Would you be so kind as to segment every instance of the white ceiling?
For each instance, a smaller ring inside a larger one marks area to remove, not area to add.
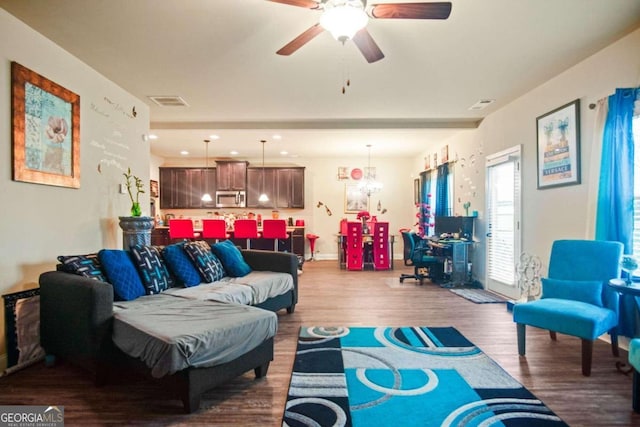
[[[350,41],[343,46],[325,31],[288,58],[274,53],[318,21],[319,12],[262,0],[0,0],[0,6],[151,106],[151,131],[160,137],[152,143],[152,153],[165,157],[177,157],[183,148],[200,158],[204,155],[204,139],[213,133],[221,136],[210,149],[211,156],[224,157],[234,148],[245,158],[259,157],[262,149],[259,139],[267,139],[267,157],[275,157],[281,149],[300,157],[363,155],[371,143],[374,157],[409,156],[423,152],[430,141],[436,144],[462,129],[476,126],[486,115],[599,50],[640,25],[640,0],[454,0],[449,20],[370,20],[367,29],[387,57],[369,65]],[[147,96],[181,96],[189,107],[158,107]],[[482,111],[468,109],[480,99],[496,99],[495,103]],[[341,90],[346,77],[352,82],[343,95]]]

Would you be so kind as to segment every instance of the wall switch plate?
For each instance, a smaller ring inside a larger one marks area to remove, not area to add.
[[[123,183],[119,184],[119,193],[122,194],[126,194],[126,188],[125,184],[121,184]]]

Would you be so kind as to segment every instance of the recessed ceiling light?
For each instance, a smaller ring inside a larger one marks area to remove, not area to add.
[[[229,153],[232,155],[238,155],[239,153],[240,152],[234,150]]]
[[[149,134],[148,137],[149,139],[154,140],[158,139],[158,136],[154,134]]]
[[[277,134],[275,134],[271,137],[275,140],[279,140],[282,139],[281,135]]]
[[[281,151],[280,154],[282,155],[286,155],[289,153],[286,151]]]
[[[220,139],[220,136],[215,134],[211,134],[213,135],[210,135],[210,137],[212,140],[216,140]]]
[[[189,152],[185,150],[183,150],[179,153],[182,155],[189,155]]]
[[[470,107],[469,106],[469,110],[480,110],[485,108],[489,105],[496,101],[493,99],[481,99]]]

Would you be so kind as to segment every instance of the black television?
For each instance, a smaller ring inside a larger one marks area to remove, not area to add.
[[[476,217],[460,216],[435,216],[435,226],[434,233],[435,237],[439,237],[443,234],[451,234],[458,233],[463,238],[471,240],[473,236],[473,222]]]

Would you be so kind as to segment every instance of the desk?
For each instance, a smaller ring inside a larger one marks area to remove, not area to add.
[[[636,304],[637,313],[640,314],[640,284],[632,282],[628,283],[623,279],[612,279],[608,281],[608,286],[621,295],[626,295],[633,296]],[[626,367],[628,366],[625,362],[616,361],[616,367],[619,371],[623,373],[628,374],[633,371],[633,367]]]
[[[445,287],[450,286],[454,287],[464,285],[470,282],[470,270],[468,265],[469,261],[469,248],[473,243],[472,241],[452,239],[447,239],[435,240],[427,239],[428,245],[435,249],[441,250],[446,258],[444,269],[445,275],[449,277],[449,282],[444,284]]]
[[[346,269],[346,257],[345,252],[347,235],[340,233],[337,234],[338,256],[339,268]],[[364,269],[373,269],[373,263],[372,258],[367,260],[366,255],[368,252],[366,248],[367,244],[373,241],[373,234],[363,234],[362,242],[365,255],[364,265]],[[389,236],[389,250],[390,270],[394,269],[393,265],[394,255],[394,246],[395,236],[391,234]]]

